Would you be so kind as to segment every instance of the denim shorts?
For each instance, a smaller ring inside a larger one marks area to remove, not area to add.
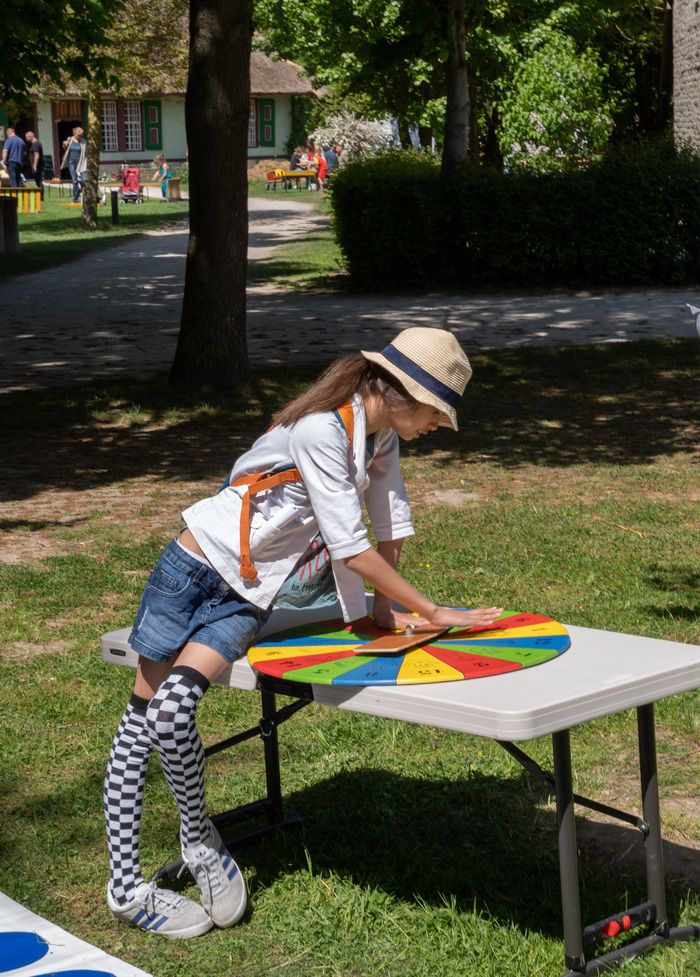
[[[137,653],[151,660],[165,662],[180,652],[190,640],[214,649],[230,663],[243,656],[271,612],[258,608],[237,594],[214,569],[193,557],[173,540],[164,550],[147,583],[129,640],[132,647]]]

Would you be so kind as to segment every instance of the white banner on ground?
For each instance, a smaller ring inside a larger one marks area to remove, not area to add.
[[[56,925],[37,915],[0,892],[0,976],[5,977],[151,977],[143,971],[132,966],[73,936]]]

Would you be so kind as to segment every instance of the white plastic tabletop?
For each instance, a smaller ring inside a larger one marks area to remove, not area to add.
[[[484,678],[422,685],[380,686],[357,688],[314,684],[313,689],[315,702],[351,711],[449,729],[501,740],[526,740],[579,725],[583,722],[700,687],[700,646],[566,625],[571,635],[571,647],[555,659],[531,668]],[[137,657],[128,644],[129,628],[102,636],[102,658],[110,663],[135,666]],[[300,624],[340,616],[327,609],[320,613],[276,610],[262,632],[262,637]],[[216,683],[250,691],[256,688],[256,675],[244,658],[225,670]]]

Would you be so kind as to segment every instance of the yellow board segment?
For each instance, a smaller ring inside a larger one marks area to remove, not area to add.
[[[554,620],[527,626],[505,629],[484,631],[458,640],[474,641],[476,643],[498,638],[538,637],[542,636],[568,634],[567,629]],[[446,643],[450,641],[449,634],[443,639]]]
[[[301,658],[306,656],[328,654],[351,651],[358,647],[358,641],[348,644],[339,645],[289,646],[261,647],[253,647],[248,650],[248,659],[251,663],[289,658]]]
[[[462,672],[440,661],[421,648],[407,653],[396,679],[396,684],[412,684],[418,682],[427,682],[452,681],[464,678]]]

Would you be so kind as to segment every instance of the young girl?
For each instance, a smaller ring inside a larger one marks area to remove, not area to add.
[[[328,575],[321,574],[315,593],[302,595],[309,602],[333,586],[347,622],[366,615],[364,581],[374,586],[374,621],[390,630],[420,624],[463,627],[492,623],[501,608],[465,611],[437,605],[407,582],[396,570],[403,539],[414,533],[399,465],[399,440],[412,440],[443,425],[457,429],[456,407],[472,371],[455,337],[443,330],[419,327],[405,329],[381,353],[367,352],[337,360],[308,390],[273,417],[273,426],[234,464],[227,487],[183,512],[186,529],[166,547],[146,586],[129,642],[140,655],[134,691],[117,731],[108,764],[104,795],[110,858],[108,904],[114,916],[173,939],[197,936],[213,926],[230,926],[243,916],[247,900],[245,881],[206,814],[202,746],[195,724],[196,706],[223,667],[245,653],[307,555],[326,547]],[[158,750],[163,771],[180,811],[182,856],[200,889],[201,904],[143,881],[138,858],[143,786],[151,748]],[[361,515],[364,502],[378,541],[373,549]],[[414,614],[394,610],[393,601]]]
[[[163,154],[158,154],[154,159],[157,169],[154,178],[156,181],[161,180],[161,191],[163,199],[167,199],[168,180],[172,177],[172,169]]]

